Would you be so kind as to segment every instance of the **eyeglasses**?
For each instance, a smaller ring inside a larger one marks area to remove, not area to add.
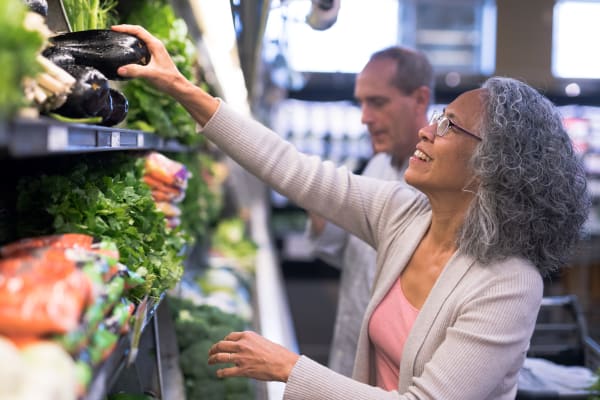
[[[451,128],[455,128],[460,131],[480,141],[483,140],[479,136],[461,127],[455,123],[445,116],[443,112],[435,111],[430,118],[429,125],[436,124],[436,136],[442,137],[446,135]]]

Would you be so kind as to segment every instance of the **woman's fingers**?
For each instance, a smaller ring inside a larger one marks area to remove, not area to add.
[[[241,339],[244,336],[245,332],[232,332],[225,336],[224,340],[233,341],[237,341]]]
[[[211,356],[223,353],[228,354],[236,352],[238,352],[238,347],[233,344],[230,342],[221,341],[219,342],[218,342],[210,348],[209,352],[209,356]]]
[[[226,353],[239,352],[240,345],[237,342],[241,336],[237,335],[240,332],[234,332],[229,334],[222,340],[214,344],[209,350],[209,355],[220,353]]]
[[[162,42],[141,26],[137,25],[131,25],[124,24],[120,25],[115,25],[111,27],[111,29],[117,31],[130,34],[135,36],[146,44],[151,53],[155,53],[163,50],[164,47]]]
[[[117,69],[117,72],[119,76],[126,78],[143,77],[144,70],[142,66],[139,66],[135,64],[129,64],[131,65],[122,66]]]
[[[144,28],[141,26],[137,25],[123,24],[118,25],[114,25],[110,28],[115,31],[132,34],[142,40],[148,45],[154,42],[155,38]]]
[[[216,373],[217,377],[221,378],[245,376],[241,368],[240,368],[236,366],[232,366],[234,367],[222,368],[217,370]]]
[[[229,334],[222,340],[214,344],[209,351],[208,364],[230,364],[225,366],[217,371],[217,377],[243,376],[261,380],[273,380],[286,382],[292,369],[300,356],[252,331],[244,332],[233,332]]]
[[[208,361],[209,364],[230,363],[235,363],[235,357],[233,352],[228,352],[225,351],[221,352],[216,352],[210,355]]]

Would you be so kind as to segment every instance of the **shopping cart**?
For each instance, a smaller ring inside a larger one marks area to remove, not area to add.
[[[545,359],[562,366],[583,366],[593,371],[597,371],[600,367],[600,345],[591,338],[588,334],[586,321],[576,296],[571,294],[564,296],[558,296],[544,297],[531,341],[528,357]],[[594,396],[600,397],[600,393],[584,388],[580,391],[567,393],[561,393],[557,391],[526,389],[519,387],[516,400],[587,400]]]

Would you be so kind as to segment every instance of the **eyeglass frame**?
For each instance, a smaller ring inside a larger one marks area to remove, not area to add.
[[[429,126],[436,124],[436,130],[435,132],[436,136],[442,137],[446,135],[451,128],[455,128],[460,131],[480,141],[482,141],[481,137],[458,125],[445,115],[443,111],[434,111],[429,120]],[[440,128],[445,121],[447,121],[446,127],[440,130]]]

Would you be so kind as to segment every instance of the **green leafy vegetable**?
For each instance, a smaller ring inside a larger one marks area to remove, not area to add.
[[[70,173],[59,175],[44,175],[37,177],[24,177],[19,181],[17,206],[19,238],[49,233],[78,232],[113,241],[117,244],[121,262],[145,278],[145,283],[131,291],[131,300],[138,301],[146,294],[156,297],[177,283],[183,272],[183,250],[189,238],[182,230],[166,228],[164,214],[157,210],[147,185],[142,182],[143,158],[126,157],[116,154],[111,157],[91,158],[75,166]]]
[[[26,104],[22,83],[23,78],[27,76],[32,77],[42,69],[35,59],[43,43],[43,39],[38,32],[28,31],[23,26],[27,8],[22,0],[3,0],[0,4],[0,66],[0,121],[8,119],[13,116],[19,106]]]
[[[62,0],[63,5],[72,31],[80,31],[94,29],[102,29],[107,28],[115,23],[117,19],[116,12],[117,0]]]
[[[177,139],[184,144],[196,144],[203,141],[202,136],[197,134],[195,122],[189,114],[179,103],[162,93],[155,90],[143,80],[131,80],[122,88],[129,101],[129,111],[126,123],[128,128],[153,132],[160,137]],[[169,3],[163,0],[150,0],[148,1],[137,1],[130,14],[126,16],[124,22],[143,26],[162,41],[180,71],[189,79],[194,81],[194,73],[196,61],[196,48],[189,38],[186,22],[176,17],[172,7]]]

